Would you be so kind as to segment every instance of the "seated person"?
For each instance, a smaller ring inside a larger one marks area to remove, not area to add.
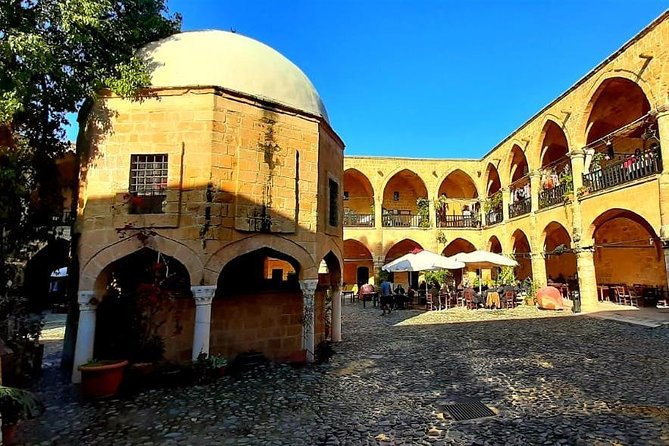
[[[394,293],[397,294],[404,295],[405,293],[405,291],[401,284],[398,284],[396,288],[394,289]]]

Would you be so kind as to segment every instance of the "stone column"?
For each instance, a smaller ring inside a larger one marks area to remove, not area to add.
[[[332,305],[331,338],[333,342],[341,342],[342,338],[341,333],[341,318],[342,302],[341,295],[342,285],[340,282],[338,286],[333,289],[332,296]]]
[[[84,364],[93,358],[96,326],[96,310],[98,302],[94,291],[78,291],[79,314],[79,318],[72,375],[72,383],[81,383],[81,375],[78,369],[80,365]]]
[[[539,194],[541,190],[540,183],[541,173],[538,169],[530,173],[530,185],[531,207],[531,211],[536,213],[539,209]]]
[[[429,193],[427,199],[428,199],[429,215],[429,227],[432,228],[436,228],[437,224],[436,223],[436,215],[435,200],[433,196]]]
[[[578,279],[579,285],[579,289],[581,300],[582,311],[594,311],[597,307],[597,287],[594,263],[594,248],[582,248],[576,249]]]
[[[662,173],[659,180],[660,192],[660,209],[661,223],[660,236],[664,242],[669,241],[669,111],[663,110],[657,114],[658,137],[660,140],[660,145],[662,161]]]
[[[572,173],[573,183],[574,192],[575,196],[578,191],[583,185],[583,180],[582,176],[584,171],[584,163],[585,153],[581,148],[580,150],[573,150],[569,153],[571,169]]]
[[[547,282],[545,260],[543,253],[537,252],[539,253],[532,253],[531,255],[532,275],[533,279],[537,284],[540,287],[546,286]]]
[[[509,203],[510,205],[509,189],[508,187],[504,187],[500,189],[500,191],[502,195],[502,205],[503,221],[506,222],[509,220]]]
[[[382,229],[382,213],[383,197],[381,196],[380,198],[376,197],[374,201],[374,218],[375,228],[378,229]]]
[[[200,353],[209,353],[211,321],[211,306],[214,295],[216,291],[216,286],[192,286],[191,289],[196,304],[195,315],[195,320],[192,351],[192,359],[196,360]]]
[[[308,363],[314,362],[315,340],[315,302],[314,298],[316,288],[318,283],[317,279],[300,280],[300,285],[303,295],[303,347],[306,351],[306,359]]]

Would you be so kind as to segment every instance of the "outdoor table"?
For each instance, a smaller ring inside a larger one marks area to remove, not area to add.
[[[610,300],[609,295],[610,289],[608,285],[598,285],[599,299],[600,301],[604,301],[604,300],[608,301]]]
[[[373,293],[360,293],[361,298],[363,302],[363,308],[367,307],[366,306],[366,302],[368,298],[373,301],[373,306],[376,307],[376,294],[375,292]]]
[[[350,302],[353,303],[355,294],[353,291],[342,291],[342,298],[343,298],[345,302],[346,297],[350,298]]]
[[[501,307],[500,302],[500,297],[498,292],[494,291],[488,291],[486,298],[486,307],[491,307],[494,303],[495,307],[495,308],[499,309]]]

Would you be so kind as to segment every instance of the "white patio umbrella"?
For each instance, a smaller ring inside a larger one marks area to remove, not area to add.
[[[468,267],[482,269],[489,269],[494,267],[505,266],[513,267],[518,266],[518,262],[502,255],[483,250],[479,250],[468,253],[461,253],[455,254],[452,258],[458,261],[465,263]],[[481,290],[481,283],[479,279],[479,293]]]
[[[403,272],[426,271],[445,269],[459,269],[465,266],[464,262],[456,261],[451,258],[440,255],[430,251],[417,249],[386,264],[382,266],[382,269],[389,272]]]

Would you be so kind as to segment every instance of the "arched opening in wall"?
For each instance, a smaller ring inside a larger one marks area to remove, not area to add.
[[[300,270],[300,263],[292,257],[269,248],[261,248],[235,258],[225,265],[219,275],[216,294],[212,303],[210,353],[232,358],[240,353],[251,351],[259,352],[271,360],[283,361],[302,351],[303,296],[298,279]]]
[[[590,192],[604,189],[661,171],[659,144],[656,119],[649,114],[650,104],[641,87],[636,83],[624,78],[611,78],[602,82],[591,99],[586,110],[588,118],[585,130],[587,147],[595,150],[595,155],[586,158],[584,185]]]
[[[385,256],[384,265],[416,249],[423,249],[419,243],[409,239],[404,239],[394,244],[387,252]],[[409,287],[416,289],[418,285],[419,273],[417,272],[397,272],[395,273],[389,273],[389,281],[395,285],[400,284],[406,289]]]
[[[497,237],[495,236],[491,236],[488,242],[488,251],[499,254],[502,254],[502,247],[501,243]]]
[[[666,286],[667,282],[666,267],[661,242],[651,225],[641,216],[631,211],[622,209],[611,209],[597,217],[593,222],[594,256],[595,273],[597,283],[600,287],[600,297],[616,302],[615,285],[622,286],[627,290],[637,291],[638,305],[655,306],[658,297],[657,288]],[[622,299],[619,303],[632,303]]]
[[[489,163],[486,169],[486,199],[484,203],[485,223],[487,225],[493,225],[502,222],[503,218],[503,212],[502,208],[503,204],[501,186],[501,182],[498,170],[492,163]]]
[[[547,282],[569,284],[569,290],[572,291],[578,288],[577,273],[577,263],[576,256],[571,247],[571,238],[566,228],[559,223],[555,222],[550,222],[544,230],[544,250]]]
[[[529,241],[525,233],[522,230],[518,229],[512,234],[512,242],[514,257],[519,265],[515,268],[515,273],[517,280],[522,280],[532,277],[531,253],[531,249]]]
[[[356,169],[351,168],[344,171],[343,190],[344,210],[343,225],[346,227],[374,227],[374,192],[370,181],[365,175]]]
[[[331,250],[320,262],[318,273],[318,284],[315,293],[314,309],[315,321],[315,346],[322,342],[331,339],[332,331],[332,319],[333,291],[338,288],[341,280],[342,274],[339,260]]]
[[[382,227],[429,227],[429,204],[427,198],[427,189],[422,179],[415,173],[407,169],[405,169],[392,176],[385,187],[383,192],[382,211]]]
[[[144,247],[113,262],[102,270],[96,281],[96,289],[100,290],[102,298],[97,310],[97,315],[94,357],[108,359],[129,359],[133,362],[154,362],[163,358],[175,361],[184,361],[191,358],[195,306],[190,289],[190,277],[184,265],[174,258]]]
[[[362,284],[369,283],[371,278],[373,278],[373,260],[372,255],[368,248],[362,243],[356,240],[350,239],[344,240],[344,268],[343,281],[345,289],[357,284],[359,288]]]
[[[28,260],[24,271],[23,282],[23,293],[27,300],[27,309],[31,312],[41,312],[48,309],[63,312],[67,311],[66,293],[68,274],[67,267],[69,263],[70,244],[68,240],[58,238],[51,241]]]
[[[511,150],[510,154],[509,189],[510,198],[509,203],[509,217],[512,218],[522,215],[527,214],[531,211],[531,191],[529,173],[529,168],[526,157],[522,149],[518,145],[514,145]]]
[[[468,253],[476,250],[475,246],[470,242],[464,239],[460,238],[456,238],[449,243],[442,251],[442,255],[449,257],[462,252]],[[451,270],[451,272],[457,286],[462,282],[463,270]]]
[[[541,172],[539,198],[539,209],[555,205],[564,202],[564,196],[568,193],[573,192],[573,187],[570,160],[568,156],[568,144],[566,136],[562,128],[553,121],[549,120],[544,126],[542,133],[541,156]]]
[[[470,176],[460,169],[456,169],[447,176],[442,182],[438,191],[438,202],[435,207],[436,215],[437,227],[478,227],[478,223],[480,211],[476,186]]]

